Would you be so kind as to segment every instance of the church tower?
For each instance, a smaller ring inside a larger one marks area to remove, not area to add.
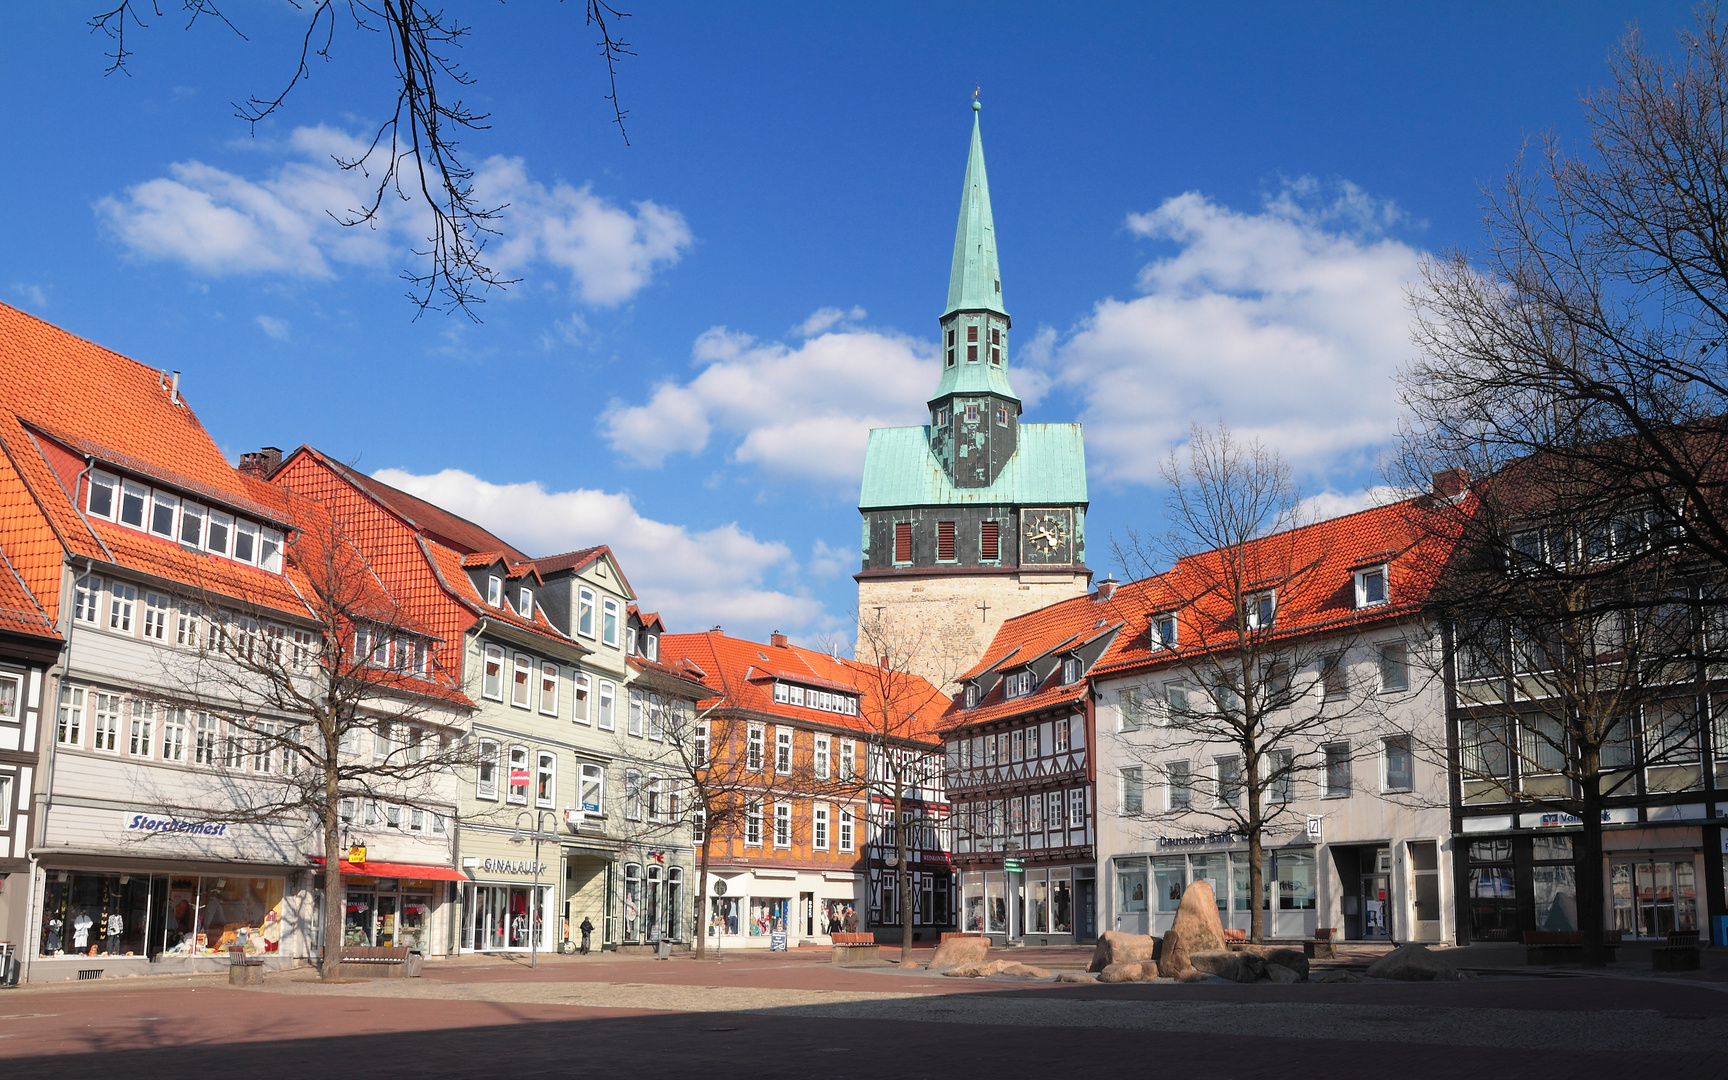
[[[860,642],[875,623],[891,638],[918,637],[921,672],[939,683],[962,675],[979,660],[1003,620],[1087,591],[1091,573],[1084,563],[1084,517],[1087,501],[1083,439],[1080,424],[1021,424],[1022,403],[1009,384],[1011,319],[1006,309],[979,123],[979,102],[973,100],[974,122],[956,233],[947,300],[940,322],[943,364],[925,427],[876,429],[870,433],[859,507],[863,517],[862,568],[858,574]]]

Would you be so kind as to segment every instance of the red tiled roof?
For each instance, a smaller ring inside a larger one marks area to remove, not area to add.
[[[1015,668],[1057,651],[1068,652],[1095,641],[1099,636],[1116,632],[1125,625],[1128,610],[1115,602],[1122,592],[1118,588],[1109,600],[1096,593],[1065,600],[1005,621],[980,661],[962,679],[970,680],[992,670]],[[972,709],[963,708],[963,698],[951,704],[944,722],[951,729],[1083,700],[1088,686],[1085,680],[1063,686],[1059,666],[1029,696],[1005,700],[1000,681]]]
[[[1452,547],[1430,497],[1422,496],[1269,536],[1250,544],[1245,578],[1278,581],[1274,637],[1279,638],[1349,629],[1408,617],[1419,611]],[[1110,601],[1128,620],[1124,631],[1095,667],[1094,674],[1178,661],[1228,644],[1233,603],[1230,593],[1215,588],[1223,576],[1223,561],[1215,551],[1183,559],[1168,572],[1119,587]],[[1389,603],[1375,607],[1356,608],[1354,570],[1384,562],[1388,567]],[[1177,611],[1179,648],[1173,652],[1151,644],[1150,623],[1153,613]]]
[[[59,641],[61,637],[33,595],[18,575],[3,551],[0,551],[0,630]]]
[[[702,681],[717,694],[702,703],[705,708],[715,704],[784,718],[789,721],[871,732],[873,712],[880,708],[883,680],[875,675],[871,665],[792,645],[771,645],[730,637],[716,630],[701,633],[663,635],[660,640],[661,659],[670,666],[693,663],[708,675]],[[896,673],[894,680],[907,690],[904,706],[913,716],[913,723],[896,735],[912,741],[935,742],[948,701],[939,688],[916,676]],[[765,673],[805,685],[840,689],[860,695],[859,717],[774,702],[772,680],[759,677]]]
[[[567,570],[578,570],[603,557],[609,558],[617,572],[620,584],[627,596],[634,596],[634,592],[611,550],[608,545],[599,545],[571,552],[530,560],[543,576]]]
[[[499,553],[510,563],[529,561],[528,556],[477,524],[348,467],[324,455],[319,455],[323,460],[419,532],[463,555],[477,553]]]

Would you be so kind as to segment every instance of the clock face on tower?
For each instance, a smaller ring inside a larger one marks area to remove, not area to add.
[[[1072,563],[1072,524],[1069,509],[1029,509],[1022,512],[1022,563]]]

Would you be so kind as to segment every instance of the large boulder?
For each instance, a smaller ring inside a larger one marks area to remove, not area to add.
[[[1265,974],[1267,966],[1265,959],[1254,953],[1221,949],[1201,951],[1189,954],[1189,960],[1195,970],[1241,983],[1251,983],[1259,981]]]
[[[941,941],[928,966],[929,970],[936,971],[960,965],[983,962],[987,958],[990,946],[990,939],[982,936],[973,937],[951,936]]]
[[[1456,968],[1448,959],[1419,943],[1410,943],[1400,946],[1371,964],[1365,973],[1367,977],[1407,981],[1457,981],[1471,977]]]
[[[1149,961],[1157,959],[1158,940],[1150,936],[1109,931],[1099,937],[1088,971],[1100,972],[1112,964]]]
[[[1279,966],[1294,972],[1298,975],[1297,981],[1308,981],[1310,970],[1309,959],[1302,950],[1285,946],[1245,944],[1231,946],[1238,951],[1255,954],[1263,958],[1268,965]]]
[[[1159,966],[1157,962],[1149,961],[1135,961],[1112,964],[1106,967],[1098,975],[1098,981],[1102,983],[1115,983],[1149,981],[1159,976]]]
[[[1277,964],[1268,963],[1266,969],[1266,979],[1270,982],[1277,984],[1293,984],[1306,980],[1291,969]]]
[[[1000,973],[1009,962],[999,960],[993,961],[977,961],[950,966],[940,972],[943,976],[961,978],[982,978]]]
[[[1221,951],[1225,949],[1224,931],[1217,912],[1216,898],[1211,886],[1202,880],[1190,884],[1184,893],[1171,929],[1164,935],[1159,957],[1160,971],[1165,977],[1177,977],[1192,969],[1191,957],[1198,952]]]
[[[1069,971],[1058,974],[1055,982],[1067,984],[1092,983],[1100,981],[1099,976],[1091,973]]]
[[[1049,979],[1052,975],[1047,969],[1023,963],[1010,961],[1002,963],[999,974],[1022,978]]]

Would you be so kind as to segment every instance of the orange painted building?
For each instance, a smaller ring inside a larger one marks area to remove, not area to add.
[[[935,686],[915,677],[914,723],[886,740],[871,731],[883,684],[868,665],[790,644],[782,634],[763,644],[729,636],[717,628],[707,633],[664,635],[660,657],[716,692],[698,704],[700,722],[714,743],[705,751],[715,770],[724,770],[749,807],[722,827],[698,834],[698,856],[707,845],[710,883],[703,916],[710,939],[721,935],[725,944],[768,946],[779,929],[791,942],[826,942],[832,932],[899,928],[894,835],[882,754],[903,755],[916,764],[918,779],[902,805],[909,831],[907,865],[914,882],[913,924],[922,939],[952,926],[954,877],[949,857],[937,731],[947,700]]]

